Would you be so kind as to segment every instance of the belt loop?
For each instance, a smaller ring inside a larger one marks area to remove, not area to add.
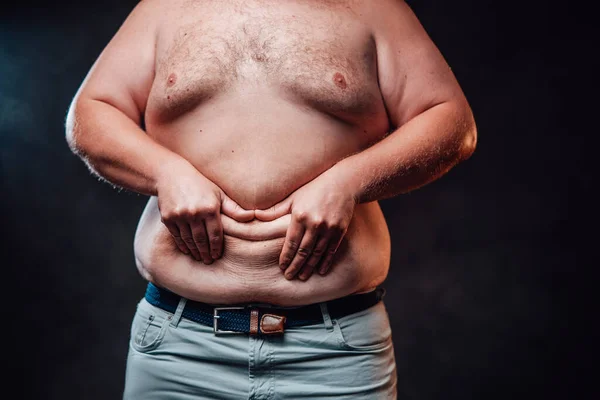
[[[323,317],[324,325],[325,323],[325,328],[329,331],[333,331],[333,327],[332,320],[330,316],[326,302],[321,302],[320,305],[321,310]]]
[[[177,327],[182,317],[182,314],[184,310],[187,300],[186,298],[182,297],[181,297],[178,304],[176,311],[172,318],[170,325],[173,327]]]

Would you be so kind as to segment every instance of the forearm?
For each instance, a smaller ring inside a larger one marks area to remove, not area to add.
[[[392,197],[418,188],[439,178],[459,162],[469,157],[475,148],[476,140],[476,129],[470,109],[464,105],[449,102],[437,105],[420,114],[379,142],[367,149],[344,159],[332,167],[341,179],[346,181],[352,187],[358,202],[363,203]]]
[[[187,161],[177,154],[162,146],[149,137],[136,123],[115,107],[105,102],[92,99],[78,99],[72,104],[67,121],[67,138],[71,149],[83,159],[91,170],[100,177],[117,186],[136,192],[148,195],[157,195],[157,182],[161,174],[167,170],[167,166],[176,163],[186,163]]]

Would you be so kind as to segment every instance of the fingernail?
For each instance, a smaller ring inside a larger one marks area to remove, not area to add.
[[[319,269],[319,273],[322,275],[324,275],[326,273],[328,268],[326,267],[322,267]]]
[[[284,269],[288,266],[284,263],[281,263],[280,266],[281,269],[284,270],[286,270]]]
[[[211,252],[211,256],[214,258],[212,259],[216,259],[219,258],[219,254],[218,252],[214,252],[212,254]]]
[[[285,278],[289,280],[293,279],[294,275],[291,273],[286,273],[285,276]]]

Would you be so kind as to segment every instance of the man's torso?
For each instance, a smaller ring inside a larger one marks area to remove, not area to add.
[[[265,209],[277,203],[345,157],[361,151],[383,137],[390,127],[378,85],[376,48],[368,27],[361,22],[360,14],[344,1],[252,1],[200,1],[172,2],[172,7],[165,10],[157,37],[155,78],[148,101],[145,117],[146,132],[158,142],[189,160],[199,170],[245,209]],[[260,221],[253,221],[250,236],[238,237],[225,230],[224,256],[208,266],[180,253],[160,219],[156,198],[152,197],[139,223],[135,244],[136,259],[140,265],[164,275],[165,280],[178,281],[179,294],[197,300],[215,303],[264,302],[285,305],[298,305],[322,301],[373,288],[384,280],[388,270],[390,247],[387,226],[377,202],[359,204],[330,272],[326,276],[314,275],[307,281],[286,280],[277,265],[285,235],[263,234]]]

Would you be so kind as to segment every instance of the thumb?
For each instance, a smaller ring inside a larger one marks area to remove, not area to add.
[[[263,221],[271,221],[283,216],[291,213],[292,198],[291,196],[265,210],[256,210],[254,211],[256,219]]]
[[[221,206],[221,212],[231,218],[239,222],[246,222],[250,221],[254,219],[254,210],[246,210],[244,209],[224,193],[222,193],[223,198]]]

